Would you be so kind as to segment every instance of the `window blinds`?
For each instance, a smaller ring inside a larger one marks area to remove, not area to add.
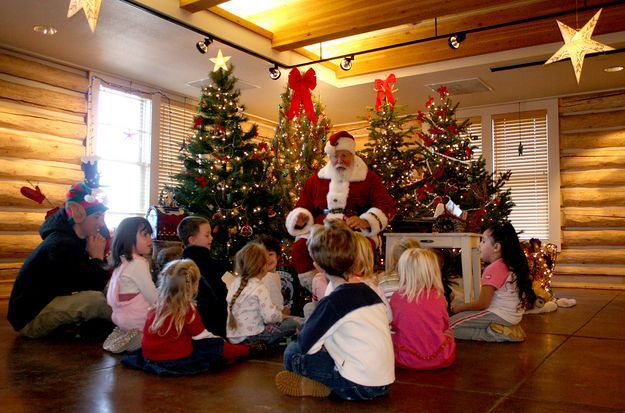
[[[190,105],[174,101],[162,100],[160,111],[160,125],[158,175],[158,192],[161,193],[166,186],[173,186],[177,183],[173,176],[183,170],[183,163],[178,159],[183,142],[188,142],[193,133],[192,129],[194,116],[196,112],[196,108]]]
[[[548,162],[547,110],[541,110],[493,115],[492,119],[493,125],[494,170],[499,172],[512,171],[511,178],[507,185],[511,190],[512,199],[515,204],[509,219],[518,231],[522,230],[521,239],[527,239],[532,238],[549,239]],[[522,145],[522,153],[519,146]]]

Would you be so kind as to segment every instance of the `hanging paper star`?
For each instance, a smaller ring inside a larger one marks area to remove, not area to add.
[[[216,58],[210,58],[209,60],[215,64],[213,71],[214,72],[218,71],[219,69],[223,69],[224,71],[228,70],[226,62],[232,57],[228,56],[223,56],[221,49],[219,49],[218,53]]]
[[[602,10],[601,8],[582,28],[579,32],[575,30],[559,21],[557,21],[565,43],[545,64],[549,64],[563,59],[570,58],[572,62],[578,85],[581,77],[583,63],[585,55],[590,53],[614,50],[614,48],[595,41],[591,39],[592,33]]]
[[[101,0],[70,0],[70,3],[67,16],[68,18],[72,16],[82,9],[84,12],[88,21],[91,31],[95,32],[97,22],[101,4]]]
[[[518,149],[518,155],[521,156],[523,155],[524,147],[522,142],[519,142]]]

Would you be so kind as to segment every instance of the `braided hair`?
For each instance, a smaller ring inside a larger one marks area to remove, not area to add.
[[[233,313],[233,308],[236,301],[247,285],[250,279],[266,272],[266,266],[268,258],[268,253],[266,249],[262,244],[255,242],[250,242],[235,254],[235,266],[234,270],[236,275],[241,279],[239,287],[233,296],[228,306],[228,326],[233,329],[237,327],[236,319]]]

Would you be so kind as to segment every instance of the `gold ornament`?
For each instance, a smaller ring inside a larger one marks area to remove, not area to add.
[[[97,22],[101,4],[101,0],[70,0],[70,3],[67,16],[68,18],[72,16],[82,9],[84,12],[88,21],[91,31],[95,32]]]
[[[559,21],[557,21],[565,43],[554,55],[544,63],[549,64],[558,61],[570,58],[572,63],[578,84],[579,84],[581,76],[584,58],[586,54],[605,51],[614,50],[614,48],[595,41],[591,39],[592,33],[598,21],[602,8],[581,28],[580,32],[575,30]]]
[[[209,60],[215,64],[213,71],[214,72],[219,71],[217,70],[222,69],[226,71],[228,70],[226,62],[232,57],[228,56],[223,56],[221,49],[220,50],[219,48],[218,53],[216,58],[210,58]]]

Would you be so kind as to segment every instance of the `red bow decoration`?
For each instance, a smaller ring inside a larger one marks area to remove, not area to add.
[[[43,194],[38,186],[35,186],[35,189],[26,186],[22,186],[20,190],[21,194],[27,198],[32,200],[40,204],[46,199],[46,196]]]
[[[300,112],[300,105],[304,104],[304,109],[309,120],[315,125],[317,124],[316,114],[315,113],[310,91],[312,91],[316,86],[316,72],[311,68],[307,70],[303,77],[298,68],[294,68],[290,71],[288,85],[294,91],[290,107],[287,113],[288,119],[292,119]]]
[[[393,93],[393,84],[395,84],[397,80],[394,74],[390,74],[386,79],[387,80],[377,79],[375,81],[375,86],[374,90],[378,92],[376,99],[375,110],[378,111],[383,103],[383,99],[386,98],[386,102],[393,108],[395,103],[395,99]]]

